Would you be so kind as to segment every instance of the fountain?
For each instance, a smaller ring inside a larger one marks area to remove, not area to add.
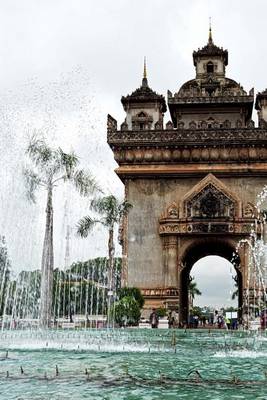
[[[177,398],[177,392],[185,399],[214,398],[227,399],[233,396],[246,399],[263,398],[266,394],[266,365],[267,343],[266,331],[255,330],[233,331],[174,329],[158,329],[154,330],[133,328],[116,329],[113,317],[117,292],[121,285],[122,258],[116,255],[112,263],[105,257],[95,257],[87,261],[74,262],[69,266],[71,228],[68,220],[64,236],[66,246],[61,268],[54,268],[53,249],[53,232],[52,181],[47,180],[46,226],[42,262],[42,270],[20,271],[14,277],[8,255],[6,240],[1,236],[0,247],[0,304],[1,322],[0,345],[0,378],[1,386],[0,399],[74,399],[90,398],[95,399],[114,398],[118,399],[161,398]],[[266,218],[262,208],[267,197],[265,189],[259,198],[258,211],[255,215],[255,222],[249,242],[250,270],[247,287],[254,287],[253,292],[248,292],[245,298],[246,328],[251,328],[256,316],[265,309],[266,295]],[[73,181],[85,176],[75,174],[74,169],[66,169],[66,152],[53,153],[52,162],[58,155],[65,163],[60,179]],[[28,171],[28,178],[37,178]],[[109,255],[114,256],[113,245]],[[42,164],[41,175],[45,172]],[[30,179],[29,183],[33,185],[34,181]]]
[[[165,398],[175,398],[178,393],[187,399],[208,398],[226,399],[235,396],[239,398],[250,399],[254,397],[264,398],[266,391],[266,337],[258,336],[256,341],[254,335],[244,332],[227,333],[202,331],[201,332],[154,330],[124,330],[106,331],[101,330],[73,331],[50,330],[37,338],[36,332],[26,331],[22,333],[18,331],[8,331],[1,337],[0,362],[0,380],[2,384],[0,399],[5,398],[15,399],[23,393],[28,398],[37,399],[72,398],[76,399],[87,398],[103,398],[116,396],[116,399],[135,398],[150,398],[152,393],[155,398],[160,398],[164,392]],[[175,331],[176,341],[172,339]]]
[[[5,240],[1,238],[0,255],[2,328],[0,346],[0,378],[3,388],[0,394],[0,400],[7,398],[16,399],[23,393],[31,399],[78,399],[85,398],[103,399],[107,396],[125,399],[127,395],[136,398],[149,398],[152,392],[155,398],[161,397],[163,390],[165,398],[175,398],[178,392],[186,399],[211,398],[229,399],[231,395],[246,399],[265,398],[267,373],[266,367],[267,341],[266,332],[257,330],[232,331],[172,329],[116,329],[108,324],[110,308],[109,295],[110,283],[109,262],[105,257],[74,263],[65,270],[55,269],[52,273],[51,292],[52,296],[49,300],[51,316],[49,329],[43,322],[42,312],[42,274],[41,270],[31,271],[22,271],[13,281]],[[255,288],[254,293],[248,293],[244,306],[247,311],[247,329],[251,327],[257,313],[264,309],[266,282],[265,214],[258,213],[249,243],[250,271],[248,278]],[[114,261],[113,288],[115,293],[120,286],[121,258],[116,257]]]

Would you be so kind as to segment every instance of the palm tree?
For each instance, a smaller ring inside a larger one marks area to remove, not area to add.
[[[54,265],[53,236],[53,189],[60,184],[69,181],[74,185],[80,194],[85,196],[99,190],[95,180],[90,173],[86,172],[82,169],[78,169],[79,160],[74,152],[68,153],[63,152],[62,148],[53,149],[47,145],[45,141],[41,138],[33,137],[30,142],[26,150],[28,156],[31,163],[30,167],[25,168],[24,173],[28,198],[35,203],[35,193],[37,189],[43,189],[47,192],[46,211],[46,221],[41,266],[41,290],[40,325],[47,328],[50,324],[52,313],[53,271]]]
[[[114,236],[114,230],[116,225],[120,223],[122,219],[129,211],[132,206],[127,200],[120,201],[113,195],[106,196],[91,201],[90,209],[99,214],[99,218],[95,218],[91,216],[87,216],[81,219],[78,223],[78,227],[77,231],[78,235],[84,238],[88,236],[89,232],[93,229],[96,224],[100,224],[107,228],[109,233],[108,238],[108,253],[109,255],[108,268],[109,266],[108,283],[109,288],[112,292],[113,288],[114,260],[115,251]]]
[[[189,279],[188,292],[189,290],[189,302],[191,307],[193,307],[193,301],[196,295],[202,295],[202,292],[198,289],[197,284],[195,281],[195,278],[190,276]]]

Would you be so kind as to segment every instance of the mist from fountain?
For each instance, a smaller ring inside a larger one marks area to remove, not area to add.
[[[256,319],[265,313],[267,317],[267,215],[264,207],[267,203],[267,187],[264,187],[261,193],[259,193],[257,203],[254,209],[254,222],[251,226],[251,230],[249,239],[245,239],[240,241],[236,249],[237,253],[243,248],[245,249],[248,260],[248,271],[246,279],[246,282],[243,283],[245,288],[243,295],[243,320],[247,329],[260,329],[260,322],[256,323]],[[265,318],[265,329],[267,326],[267,321]]]
[[[108,287],[108,264],[106,258],[100,258],[82,262],[74,263],[65,271],[56,268],[53,273],[53,283],[52,316],[51,326],[57,329],[64,328],[72,329],[75,328],[102,328],[107,326],[107,319],[111,311],[108,307],[109,292]],[[38,329],[40,326],[41,304],[41,274],[40,270],[32,271],[23,271],[13,280],[3,283],[6,278],[6,269],[2,276],[0,296],[4,298],[2,312],[2,330],[27,329]],[[115,258],[115,274],[114,278],[116,282],[114,296],[116,296],[116,291],[120,284],[121,258]]]
[[[25,152],[31,136],[37,133],[44,136],[48,143],[53,143],[53,147],[63,145],[66,152],[76,151],[80,157],[81,167],[89,167],[97,178],[99,185],[108,193],[112,191],[119,194],[122,186],[118,179],[112,173],[114,162],[112,155],[105,147],[106,140],[104,126],[105,119],[87,71],[77,68],[75,70],[61,75],[52,82],[39,82],[35,77],[20,87],[18,93],[10,91],[2,94],[0,102],[1,117],[0,177],[2,185],[1,196],[0,235],[5,235],[6,244],[1,237],[0,250],[0,309],[1,329],[17,329],[23,326],[36,327],[40,314],[41,303],[40,298],[41,286],[39,269],[41,262],[40,258],[43,234],[45,202],[44,193],[38,194],[36,204],[31,206],[26,199],[22,170],[25,164]],[[75,235],[77,222],[86,212],[92,199],[81,199],[65,181],[61,192],[56,188],[53,204],[54,212],[55,269],[53,275],[53,315],[52,326],[58,326],[60,322],[68,324],[71,315],[80,314],[83,321],[76,321],[74,325],[95,325],[92,316],[94,312],[100,318],[107,313],[106,308],[107,291],[105,266],[99,277],[98,273],[100,256],[106,254],[106,232],[102,229],[96,229],[93,236],[86,240],[82,240]],[[82,263],[91,258],[90,269],[79,278],[72,270],[72,264],[79,259]],[[82,291],[88,300],[85,310],[84,303],[76,303],[76,298],[80,299]],[[106,265],[106,260],[104,256],[101,264]],[[106,170],[102,169],[105,162]]]

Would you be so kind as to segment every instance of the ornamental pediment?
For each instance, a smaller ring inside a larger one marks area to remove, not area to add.
[[[237,195],[230,190],[226,185],[212,174],[209,174],[197,184],[182,198],[180,206],[180,215],[185,218],[196,219],[216,219],[220,218],[229,219],[238,218],[242,217],[242,205],[240,200]]]
[[[159,221],[161,234],[180,233],[223,233],[227,232],[232,233],[237,233],[244,230],[247,232],[247,228],[242,225],[238,225],[242,216],[242,203],[238,196],[234,193],[222,182],[212,174],[209,174],[199,182],[188,192],[184,195],[179,204],[173,202],[166,208]]]

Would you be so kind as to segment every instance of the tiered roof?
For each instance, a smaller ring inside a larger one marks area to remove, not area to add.
[[[228,51],[223,49],[222,47],[219,47],[214,44],[212,36],[211,28],[210,26],[209,33],[209,37],[207,45],[200,49],[200,48],[196,51],[193,52],[193,56],[194,66],[196,66],[197,60],[199,57],[212,56],[219,56],[223,57],[224,61],[224,63],[227,67],[228,63]]]
[[[164,96],[157,93],[151,89],[148,85],[147,75],[146,70],[146,64],[144,64],[144,70],[142,82],[141,86],[129,95],[125,96],[122,96],[121,101],[125,109],[127,105],[135,103],[160,102],[162,106],[162,112],[166,112],[167,108],[166,106],[166,102]]]

